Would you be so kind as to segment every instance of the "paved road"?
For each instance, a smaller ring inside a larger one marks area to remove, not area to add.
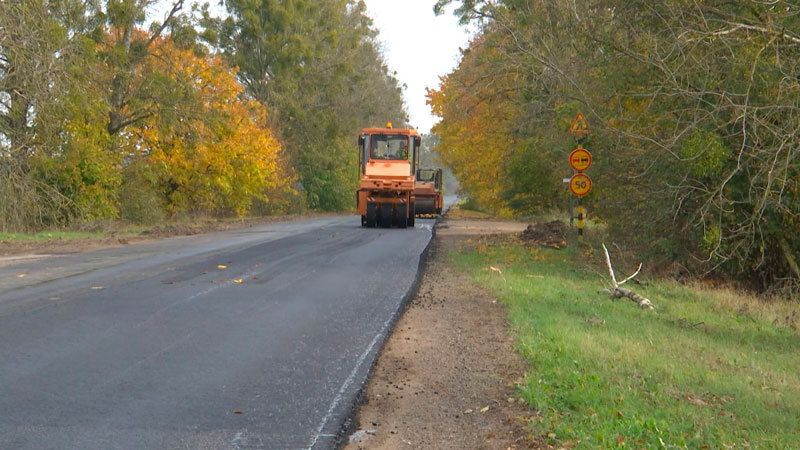
[[[420,256],[431,239],[433,220],[418,220],[415,229],[362,229],[357,217],[340,217],[283,223],[200,236],[178,238],[88,253],[13,260],[0,259],[0,449],[324,449],[332,446],[383,341],[417,275]]]

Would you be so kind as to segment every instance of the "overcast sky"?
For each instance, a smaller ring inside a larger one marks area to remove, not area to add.
[[[379,38],[385,58],[392,70],[396,71],[398,80],[406,86],[404,93],[406,107],[410,117],[410,124],[421,132],[427,133],[436,120],[430,113],[430,109],[426,102],[426,87],[439,88],[439,76],[446,75],[457,65],[460,55],[459,49],[467,46],[469,35],[465,28],[459,26],[456,17],[449,13],[438,16],[434,16],[433,9],[436,0],[365,0],[368,10],[368,14],[374,21],[375,28],[379,31]],[[150,12],[149,19],[161,19],[171,5],[171,1],[161,0]],[[214,13],[221,14],[224,9],[217,4],[219,0],[193,0],[190,4],[209,2]]]
[[[399,81],[407,86],[405,93],[405,100],[411,124],[422,132],[427,133],[436,120],[430,113],[430,108],[426,103],[426,87],[435,88],[439,87],[439,76],[447,74],[457,65],[460,56],[459,47],[466,48],[469,38],[468,32],[458,25],[457,19],[450,13],[435,17],[433,7],[436,0],[364,0],[368,8],[368,13],[373,19],[380,34],[379,39],[382,43],[386,59],[391,68],[396,71]]]

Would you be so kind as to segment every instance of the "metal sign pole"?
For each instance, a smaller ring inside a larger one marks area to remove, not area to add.
[[[574,218],[575,214],[574,207],[574,203],[573,196],[569,195],[569,201],[570,227],[571,229],[574,225]]]
[[[584,214],[583,201],[583,196],[579,196],[578,199],[577,213],[578,219],[577,223],[578,225],[578,242],[583,243]],[[577,139],[577,141],[579,148],[583,148],[583,143],[584,139],[581,134]]]
[[[578,197],[577,215],[578,239],[580,243],[584,243],[583,236],[584,221],[586,212],[583,201],[583,197],[591,191],[592,183],[591,178],[584,172],[592,165],[592,157],[588,150],[583,148],[583,142],[586,135],[590,133],[590,129],[582,113],[578,112],[570,127],[568,132],[577,138],[578,147],[569,154],[569,162],[575,173],[570,180],[570,189],[572,193]],[[572,227],[573,220],[572,198],[570,204],[570,224]]]

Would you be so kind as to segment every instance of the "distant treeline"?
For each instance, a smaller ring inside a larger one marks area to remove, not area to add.
[[[340,210],[352,207],[357,176],[357,157],[353,143],[359,127],[392,121],[406,123],[401,87],[384,62],[363,3],[351,0],[227,0],[220,18],[183,0],[29,0],[22,2],[0,2],[0,231],[27,231],[88,221],[119,218],[140,223],[155,222],[177,214],[230,215],[283,213],[308,209]]]
[[[480,204],[504,214],[527,214],[566,206],[568,194],[561,178],[572,175],[566,158],[576,141],[565,132],[578,111],[584,112],[593,131],[584,144],[595,157],[590,172],[595,188],[586,200],[593,217],[605,223],[613,241],[634,246],[642,257],[646,252],[663,267],[699,276],[724,272],[764,289],[797,288],[800,274],[800,106],[800,6],[788,1],[604,0],[462,0],[438,0],[437,11],[452,3],[464,23],[473,23],[480,31],[465,51],[460,66],[429,94],[430,103],[442,122],[432,130],[441,140],[438,148],[444,161],[453,168],[465,192]]]

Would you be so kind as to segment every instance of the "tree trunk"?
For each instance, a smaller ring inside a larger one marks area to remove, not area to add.
[[[800,268],[792,252],[792,250],[785,238],[781,237],[779,240],[779,244],[789,267],[792,272],[793,272],[794,276],[800,279]]]

